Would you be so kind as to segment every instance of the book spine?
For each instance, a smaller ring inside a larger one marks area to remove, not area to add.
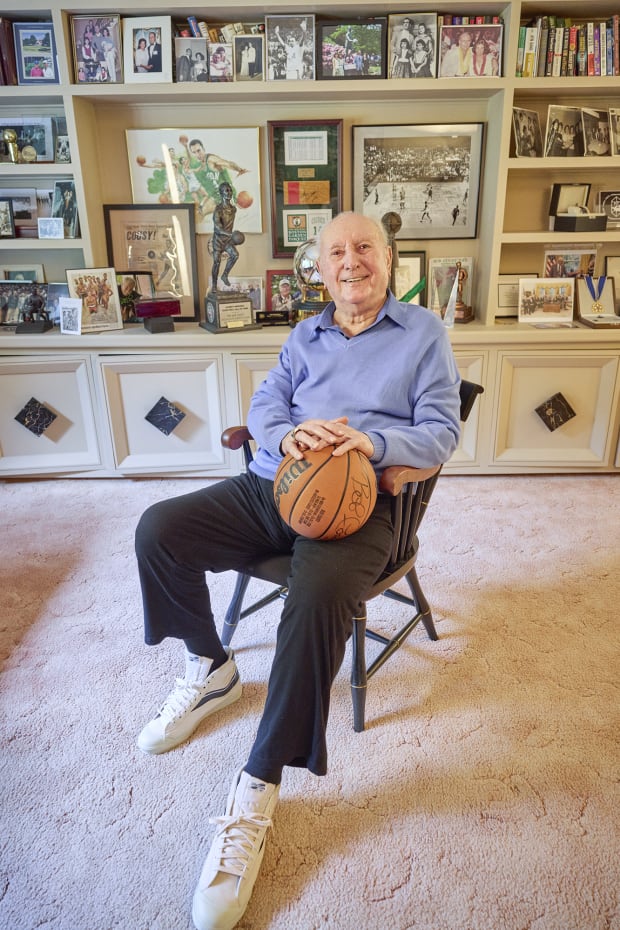
[[[599,22],[600,64],[600,76],[607,76],[607,31],[606,22]]]
[[[201,33],[198,26],[198,22],[196,16],[188,16],[187,18],[192,34],[192,36],[197,37],[201,37]]]
[[[556,77],[560,76],[562,51],[563,44],[564,30],[563,26],[556,27],[554,53],[553,57],[552,76]]]
[[[614,14],[612,17],[613,39],[613,72],[616,76],[620,75],[620,14]]]
[[[575,76],[577,72],[577,55],[578,33],[578,26],[572,25],[569,30],[569,43],[567,67],[567,76]]]
[[[536,53],[537,31],[535,26],[527,26],[526,30],[523,66],[523,78],[532,78],[535,74]]]
[[[593,29],[594,53],[594,76],[601,76],[601,56],[600,35],[599,24],[595,22]]]
[[[549,24],[547,16],[543,16],[541,26],[539,38],[537,58],[537,76],[544,77],[546,64],[547,47],[549,31]]]
[[[208,40],[209,34],[208,27],[207,23],[203,21],[198,21],[198,29],[199,27],[201,37],[207,38]]]
[[[606,31],[607,59],[606,64],[607,74],[611,76],[615,74],[613,59],[613,28],[607,24]]]
[[[577,76],[583,76],[587,75],[587,30],[584,24],[578,28],[578,41],[577,64]]]
[[[519,29],[517,52],[516,70],[515,75],[517,77],[523,77],[523,63],[525,47],[526,25],[521,25]]]
[[[561,57],[560,76],[567,76],[568,72],[568,59],[570,35],[570,27],[564,27],[563,40]]]
[[[554,53],[555,43],[555,38],[557,27],[550,25],[547,46],[545,69],[545,77],[551,77],[552,73]]]
[[[594,23],[590,20],[586,25],[586,43],[587,59],[586,57],[587,65],[586,74],[589,76],[594,76]]]

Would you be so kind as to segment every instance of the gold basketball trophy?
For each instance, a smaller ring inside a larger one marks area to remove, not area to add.
[[[318,258],[318,243],[314,237],[299,246],[294,254],[293,265],[301,295],[294,303],[289,318],[289,324],[293,326],[308,316],[318,315],[327,305],[331,299],[317,266]]]
[[[474,319],[474,313],[472,307],[465,304],[463,298],[463,292],[464,286],[468,278],[468,272],[462,266],[462,262],[456,261],[457,275],[457,293],[454,316],[454,323],[468,323]]]

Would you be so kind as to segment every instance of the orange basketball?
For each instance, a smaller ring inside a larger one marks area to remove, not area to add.
[[[240,191],[237,195],[236,200],[237,206],[243,209],[249,208],[253,204],[253,199],[248,191]]]
[[[298,461],[288,454],[283,460],[279,467],[274,480],[274,500],[282,518],[296,533],[314,539],[329,540],[341,538],[352,534],[362,527],[372,512],[377,499],[377,484],[374,470],[368,458],[358,450],[352,450],[342,456],[332,456],[333,446],[317,451],[304,451],[304,460]]]

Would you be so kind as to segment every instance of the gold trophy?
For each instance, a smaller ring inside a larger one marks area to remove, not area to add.
[[[462,266],[462,262],[456,261],[457,275],[457,294],[454,319],[455,323],[468,323],[474,319],[474,313],[472,307],[465,304],[463,300],[463,289],[468,277],[468,272]]]

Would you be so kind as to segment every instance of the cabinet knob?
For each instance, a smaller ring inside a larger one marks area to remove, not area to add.
[[[16,415],[14,419],[36,436],[41,436],[49,427],[57,417],[57,414],[33,397],[32,397]]]
[[[165,435],[168,436],[174,431],[181,421],[185,418],[186,414],[183,410],[163,396],[162,396],[145,416],[147,421]]]

